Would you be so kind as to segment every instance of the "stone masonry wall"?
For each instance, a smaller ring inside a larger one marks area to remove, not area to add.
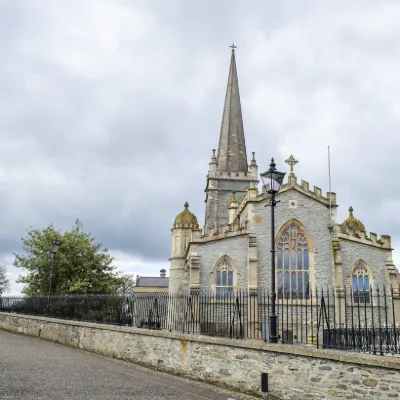
[[[239,202],[241,201],[251,184],[250,176],[248,180],[244,180],[232,179],[232,180],[213,178],[209,178],[209,185],[207,190],[208,194],[206,205],[206,215],[205,226],[209,227],[213,227],[217,225],[224,225],[228,223],[228,210],[232,197],[232,191],[236,191],[236,197]]]
[[[269,374],[269,392],[266,398],[277,399],[385,399],[399,399],[400,387],[400,359],[396,357],[367,355],[314,349],[306,346],[280,345],[267,344],[261,341],[248,341],[185,335],[177,333],[144,330],[128,327],[119,327],[96,324],[0,313],[0,329],[26,334],[65,345],[132,362],[167,372],[253,394],[260,394],[260,373],[265,372]]]
[[[175,293],[182,290],[183,289],[184,279],[184,273],[185,259],[183,258],[172,258],[170,259],[169,282],[169,290],[171,293]]]
[[[248,242],[249,240],[247,235],[242,235],[242,236],[223,239],[205,243],[197,244],[197,253],[201,256],[200,273],[200,289],[210,290],[213,284],[215,277],[213,273],[213,268],[218,260],[225,255],[232,259],[237,269],[237,285],[242,288],[246,288],[248,284],[248,270],[247,263]]]
[[[391,256],[391,250],[375,248],[367,245],[346,240],[340,240],[341,255],[343,266],[344,281],[347,288],[351,283],[350,274],[351,274],[354,263],[360,259],[364,260],[369,266],[371,268],[373,276],[372,282],[375,286],[379,286],[381,290],[383,285],[388,285],[387,279],[385,262],[387,258]]]
[[[314,243],[315,257],[314,273],[315,283],[319,286],[332,286],[333,282],[332,256],[331,249],[331,235],[329,229],[329,209],[324,205],[294,190],[291,190],[277,195],[277,200],[281,200],[275,209],[275,231],[277,235],[282,226],[291,219],[296,219],[305,227],[312,238]],[[264,207],[268,203],[266,202],[255,203],[249,214],[249,220],[251,227],[251,231],[257,235],[259,279],[258,280],[260,288],[269,285],[270,280],[271,258],[270,252],[271,234],[270,228],[271,207]],[[289,208],[289,200],[293,200],[297,201],[297,208]]]

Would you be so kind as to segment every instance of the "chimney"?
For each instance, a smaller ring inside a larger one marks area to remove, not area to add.
[[[166,276],[166,271],[167,270],[163,269],[161,270],[160,271],[160,277],[165,278]]]

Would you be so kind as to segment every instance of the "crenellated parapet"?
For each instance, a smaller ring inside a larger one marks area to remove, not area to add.
[[[226,238],[233,237],[244,234],[248,234],[248,227],[247,218],[241,223],[237,220],[231,224],[227,224],[216,227],[212,227],[208,228],[200,238],[196,239],[196,243],[205,242]]]
[[[208,175],[209,179],[215,178],[219,179],[236,180],[248,180],[251,176],[251,171],[247,171],[243,172],[243,171],[232,172],[220,171],[216,170],[215,172]]]
[[[354,241],[372,246],[383,249],[391,249],[391,237],[388,235],[381,235],[379,238],[376,233],[372,232],[367,237],[366,231],[357,233],[348,231],[345,233],[339,233],[338,236],[341,239],[353,240]]]
[[[288,178],[288,182],[283,184],[280,189],[279,193],[283,193],[289,190],[294,189],[305,195],[314,199],[329,206],[337,206],[336,199],[336,193],[332,192],[326,192],[325,197],[322,193],[322,189],[316,186],[313,186],[313,190],[310,190],[310,186],[308,181],[301,180],[301,184],[297,184],[297,178],[294,174],[290,174]]]

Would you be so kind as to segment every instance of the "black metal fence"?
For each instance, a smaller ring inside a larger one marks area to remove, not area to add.
[[[323,348],[368,352],[375,354],[400,353],[400,329],[397,321],[400,309],[399,289],[381,287],[364,291],[354,291],[350,288],[333,289],[332,288],[309,290],[306,296],[293,298],[289,292],[277,297],[276,309],[280,342],[290,344],[301,343]],[[256,291],[239,290],[232,292],[220,293],[195,291],[190,293],[173,295],[165,293],[137,294],[134,298],[134,326],[147,329],[161,329],[186,333],[227,337],[237,339],[252,339],[269,340],[269,324],[271,297],[269,291]]]
[[[43,316],[65,319],[93,322],[117,325],[125,325],[132,326],[133,314],[132,312],[133,300],[132,296],[110,295],[65,295],[63,296],[51,296],[51,300],[49,305],[48,297],[0,297],[0,311],[30,315]]]
[[[219,336],[235,339],[248,339],[269,340],[269,322],[271,306],[271,297],[268,291],[257,291],[237,290],[233,292],[211,292],[194,291],[185,294],[153,293],[130,296],[110,295],[82,295],[52,296],[49,305],[47,297],[0,298],[0,311],[109,324],[133,326],[145,329],[156,329],[203,335]],[[350,288],[332,289],[332,288],[308,290],[306,296],[293,296],[290,292],[277,297],[276,309],[280,343],[289,344],[303,343],[320,348],[337,349],[378,354],[400,354],[400,289],[382,287],[361,291],[354,291]]]

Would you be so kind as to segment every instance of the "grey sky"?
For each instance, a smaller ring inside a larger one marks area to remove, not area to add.
[[[396,176],[400,166],[400,80],[398,76],[400,68],[400,3],[396,1],[251,1],[247,2],[170,0],[144,1],[91,0],[49,1],[0,1],[0,33],[1,47],[0,70],[0,211],[0,262],[7,266],[13,280],[21,273],[12,267],[12,253],[21,250],[20,239],[28,226],[40,228],[52,223],[61,231],[70,228],[77,216],[82,220],[85,228],[110,249],[121,269],[142,274],[157,274],[159,269],[168,266],[171,224],[186,200],[202,225],[204,217],[204,191],[211,150],[217,146],[230,58],[229,44],[237,43],[237,62],[247,148],[249,155],[254,149],[260,170],[266,169],[272,155],[276,158],[278,168],[287,169],[283,161],[292,153],[300,162],[296,167],[297,176],[327,191],[327,145],[331,146],[333,190],[338,194],[340,220],[346,218],[349,205],[370,231],[392,235],[393,245],[400,250],[400,233],[397,215],[400,191]],[[395,251],[395,263],[400,265],[400,251]],[[18,292],[19,286],[13,284],[12,293]]]

